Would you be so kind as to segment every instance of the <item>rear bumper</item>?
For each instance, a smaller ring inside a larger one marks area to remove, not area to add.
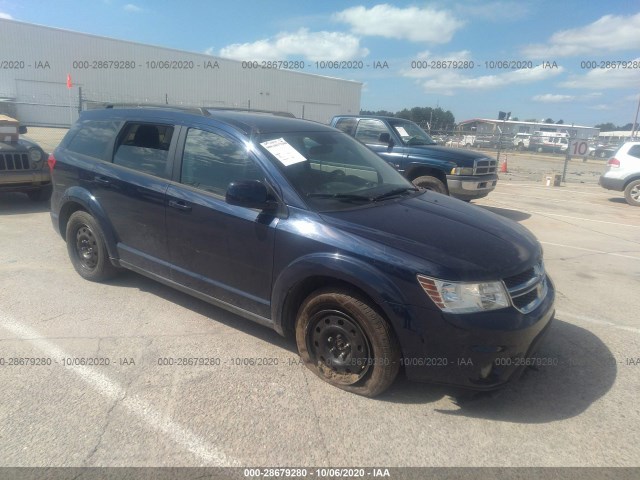
[[[606,177],[606,176],[602,175],[599,179],[599,185],[606,189],[610,190],[619,191],[623,191],[624,189],[625,183],[624,179]]]
[[[465,200],[469,200],[481,198],[486,196],[495,189],[498,179],[497,173],[492,175],[472,176],[457,176],[451,175],[447,176],[447,181],[449,193],[453,197]]]

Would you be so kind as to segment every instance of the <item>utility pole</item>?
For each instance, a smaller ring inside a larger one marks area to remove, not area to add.
[[[636,112],[634,121],[632,126],[631,139],[633,140],[636,134],[639,130],[636,126],[638,121],[638,117],[640,110],[640,94],[638,97],[638,106]]]

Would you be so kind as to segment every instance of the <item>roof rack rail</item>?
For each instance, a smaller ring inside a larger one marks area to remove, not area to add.
[[[277,116],[292,118],[296,118],[295,115],[289,112],[281,111],[276,111],[260,109],[243,108],[231,107],[202,107],[207,110],[224,111],[246,112],[249,113],[258,113],[269,114]]]
[[[135,108],[157,109],[170,110],[174,110],[205,116],[210,116],[208,109],[201,107],[184,106],[178,105],[159,104],[137,103],[106,103],[103,108],[110,109]]]

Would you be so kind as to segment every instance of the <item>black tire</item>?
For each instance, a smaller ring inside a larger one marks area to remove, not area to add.
[[[117,273],[117,269],[113,266],[109,259],[102,230],[94,218],[88,213],[84,211],[77,211],[71,215],[67,223],[66,234],[67,249],[72,264],[80,276],[87,280],[98,282],[110,279]]]
[[[442,181],[435,177],[429,176],[421,176],[414,179],[412,183],[418,187],[433,191],[439,193],[446,195],[448,194],[447,187]]]
[[[627,185],[624,191],[625,198],[628,204],[634,206],[640,206],[640,180],[634,180]]]
[[[296,323],[296,341],[301,359],[312,372],[330,384],[347,391],[368,397],[379,395],[393,383],[400,368],[400,348],[392,328],[380,314],[365,301],[348,292],[330,289],[322,289],[310,295],[300,306]]]
[[[30,200],[38,202],[44,202],[50,199],[52,192],[52,188],[50,184],[37,190],[33,190],[26,192]]]

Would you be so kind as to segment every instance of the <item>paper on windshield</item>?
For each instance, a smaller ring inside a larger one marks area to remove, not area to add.
[[[285,166],[287,166],[301,162],[306,161],[306,158],[302,155],[283,138],[279,138],[277,139],[261,142],[261,145],[266,149]]]
[[[410,136],[403,126],[396,126],[395,128],[401,137],[408,137]]]

